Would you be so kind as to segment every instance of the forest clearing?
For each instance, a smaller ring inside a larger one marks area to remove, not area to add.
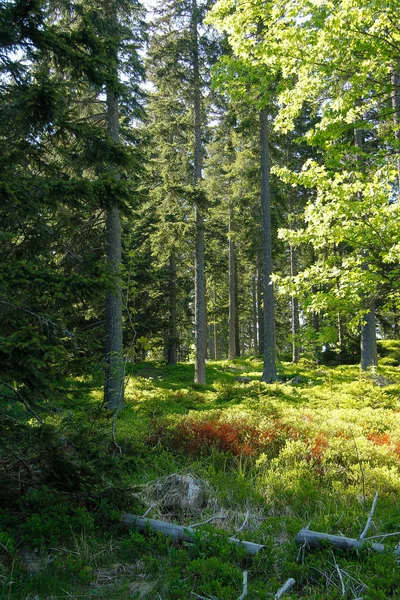
[[[0,596],[6,600],[102,599],[107,600],[279,600],[310,599],[385,600],[400,599],[400,35],[397,0],[144,0],[0,0]]]
[[[243,572],[248,572],[248,599],[272,598],[289,577],[297,582],[283,597],[316,599],[351,598],[379,599],[400,597],[399,557],[393,554],[400,537],[398,496],[400,489],[400,386],[397,350],[380,369],[380,377],[393,382],[380,388],[372,375],[360,375],[358,366],[327,367],[303,360],[299,365],[279,364],[280,383],[261,383],[262,360],[255,358],[218,361],[207,363],[208,387],[193,384],[193,364],[168,365],[151,362],[134,366],[126,391],[126,403],[117,420],[113,442],[111,420],[100,416],[102,389],[87,389],[85,383],[73,382],[60,412],[45,420],[57,426],[58,434],[25,437],[10,465],[15,476],[13,510],[0,512],[2,560],[0,586],[2,597],[13,599],[98,598],[105,599],[156,598],[185,599],[197,597],[235,600],[241,596]],[[379,495],[368,536],[387,547],[382,555],[370,549],[368,540],[362,550],[340,550],[327,546],[316,550],[293,542],[301,528],[358,539],[366,523],[376,491]],[[188,475],[205,484],[205,500],[193,507],[168,503],[153,491],[173,474]],[[191,543],[174,541],[160,533],[127,529],[120,521],[124,512],[187,526],[204,522]],[[228,540],[246,522],[238,537],[266,547],[253,557]],[[251,383],[236,381],[245,375]],[[57,454],[54,444],[63,446]]]

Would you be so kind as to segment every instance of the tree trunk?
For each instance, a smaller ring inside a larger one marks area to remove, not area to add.
[[[230,360],[240,356],[239,338],[238,299],[237,268],[236,249],[234,240],[232,238],[232,234],[234,231],[233,212],[232,206],[229,207],[229,352],[228,356]]]
[[[261,217],[262,239],[263,271],[264,327],[264,365],[262,377],[262,381],[269,383],[277,379],[276,362],[275,333],[274,294],[271,278],[272,272],[272,242],[271,219],[271,204],[269,178],[269,150],[268,127],[268,115],[265,109],[260,112],[260,159],[261,181]]]
[[[170,365],[175,365],[177,362],[177,320],[176,297],[176,261],[174,253],[171,253],[169,260],[169,317],[167,362]]]
[[[363,300],[363,307],[365,311],[364,321],[361,327],[361,369],[366,370],[371,367],[377,366],[378,362],[376,335],[375,302],[369,297],[365,297]],[[356,147],[361,149],[363,145],[363,138],[361,129],[355,129],[355,143]],[[369,271],[368,260],[367,251],[362,251],[362,255],[366,258],[361,268],[365,271]],[[359,161],[361,159],[357,157]]]
[[[108,409],[115,411],[123,401],[124,393],[124,369],[123,346],[122,311],[122,302],[121,283],[119,274],[121,263],[121,225],[119,208],[117,203],[111,200],[107,206],[105,232],[105,244],[106,258],[109,270],[115,277],[115,287],[113,291],[109,291],[106,296],[105,327],[106,340],[105,347],[105,375],[104,402]],[[107,106],[107,129],[110,136],[117,145],[119,142],[119,129],[118,100],[117,95],[108,85],[106,98]],[[119,173],[114,178],[119,179]]]
[[[300,356],[299,341],[298,339],[300,330],[299,311],[299,305],[298,300],[295,296],[291,296],[291,319],[292,347],[292,362],[297,364]],[[298,273],[297,266],[297,253],[295,248],[290,244],[290,262],[291,276],[292,278],[296,277]],[[290,195],[289,203],[290,219],[290,230],[294,229],[293,219],[294,205],[292,196]]]
[[[257,301],[258,323],[259,347],[259,354],[264,354],[264,324],[263,301],[263,296],[262,291],[263,287],[262,278],[262,270],[259,265],[257,272]]]
[[[206,385],[206,372],[205,367],[207,339],[206,324],[206,298],[204,256],[204,218],[198,203],[195,208],[195,223],[196,231],[195,254],[195,370],[194,383]],[[198,186],[202,177],[202,152],[201,129],[201,84],[199,66],[197,2],[193,0],[192,4],[191,27],[192,41],[193,79],[194,117],[194,187]]]
[[[256,278],[253,274],[252,279],[252,324],[253,342],[254,354],[257,355],[259,350],[258,349],[258,334],[257,311],[257,293],[256,282]]]
[[[215,359],[218,360],[218,335],[217,314],[217,297],[216,286],[216,282],[214,279],[214,327],[213,325],[214,333],[214,345]]]
[[[400,78],[399,72],[400,66],[398,63],[393,69],[392,74],[392,85],[393,89],[392,100],[393,114],[394,130],[395,128],[394,135],[396,144],[395,151],[400,154]],[[397,161],[398,183],[398,194],[400,198],[400,156],[399,154]]]
[[[295,296],[291,296],[291,320],[292,346],[292,362],[297,363],[300,357],[299,338],[300,327],[299,314],[299,305],[298,300]],[[296,253],[292,245],[290,249],[291,259],[291,266],[292,276],[294,276],[293,273],[295,273],[297,265],[296,264]]]

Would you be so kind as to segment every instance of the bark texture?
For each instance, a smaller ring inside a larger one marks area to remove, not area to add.
[[[169,259],[169,319],[168,334],[166,354],[167,362],[170,365],[175,365],[177,362],[177,310],[176,271],[176,260],[175,256],[172,252]]]
[[[393,68],[392,75],[392,86],[393,90],[392,97],[393,117],[394,127],[394,133],[396,144],[395,151],[400,155],[400,73],[399,75],[400,67],[400,62]],[[398,194],[400,198],[400,157],[399,155],[397,160],[398,182]]]
[[[365,311],[364,321],[361,327],[361,340],[360,344],[361,348],[361,369],[366,370],[371,367],[377,366],[378,362],[376,335],[375,303],[372,298],[366,296],[363,299],[363,307]],[[362,149],[363,143],[363,137],[361,129],[355,129],[355,143],[356,147]],[[368,271],[368,255],[365,250],[361,252],[365,260],[364,261],[362,267],[363,271]],[[356,157],[360,161],[360,156]]]
[[[121,224],[119,206],[112,200],[107,207],[106,218],[105,244],[106,258],[109,269],[115,276],[115,289],[106,293],[106,318],[105,331],[106,335],[105,352],[105,377],[104,400],[106,407],[114,412],[123,401],[124,391],[124,369],[122,315],[122,298],[119,273],[121,264]],[[119,122],[118,99],[116,93],[108,87],[107,92],[107,131],[115,143],[119,143]],[[114,176],[119,179],[119,173]]]
[[[262,239],[263,272],[264,326],[264,365],[262,377],[262,381],[269,383],[277,379],[276,362],[275,333],[275,324],[274,293],[271,279],[272,271],[272,242],[271,219],[271,204],[269,174],[269,148],[268,125],[268,114],[265,109],[260,112],[260,159],[261,181],[261,217]]]
[[[239,335],[238,297],[237,266],[236,246],[232,236],[234,232],[234,220],[232,207],[230,207],[229,212],[229,350],[228,355],[230,360],[240,356]]]
[[[206,373],[205,366],[207,342],[206,315],[206,297],[204,255],[204,218],[201,208],[197,203],[195,210],[195,223],[196,229],[195,252],[195,368],[194,383],[206,385]],[[192,41],[193,81],[194,121],[194,186],[198,186],[202,177],[202,151],[201,128],[201,81],[199,67],[198,18],[197,1],[193,0],[192,5],[191,27]]]

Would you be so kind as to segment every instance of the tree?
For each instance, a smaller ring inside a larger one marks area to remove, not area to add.
[[[289,183],[306,184],[307,188],[316,190],[317,202],[310,202],[305,214],[307,235],[301,240],[312,244],[315,250],[324,249],[317,263],[293,278],[298,288],[318,283],[320,291],[309,299],[308,308],[315,312],[348,315],[355,328],[361,326],[370,309],[362,302],[365,297],[378,299],[380,284],[387,265],[393,264],[392,276],[397,270],[394,257],[398,207],[392,201],[396,183],[398,139],[396,123],[397,114],[395,69],[397,64],[394,6],[391,2],[364,4],[356,0],[339,2],[329,6],[304,2],[289,5],[279,0],[269,4],[270,16],[267,27],[259,28],[266,19],[265,7],[236,3],[232,13],[230,1],[222,0],[214,7],[214,13],[229,34],[234,49],[245,62],[260,70],[267,68],[284,75],[279,98],[281,108],[275,124],[283,132],[293,129],[294,121],[306,104],[312,107],[316,122],[306,134],[308,141],[323,151],[323,161],[307,161],[301,175],[287,176],[287,171],[279,169],[275,171]],[[368,140],[358,161],[351,135],[361,125],[368,133]],[[293,243],[303,234],[284,232],[282,236]],[[361,258],[366,251],[373,264],[364,270]],[[390,301],[398,297],[398,291],[392,285]],[[339,245],[344,251],[340,255],[330,252]],[[363,200],[358,201],[357,196],[361,191]]]

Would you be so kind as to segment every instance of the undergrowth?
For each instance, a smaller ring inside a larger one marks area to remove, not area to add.
[[[192,593],[221,600],[236,600],[241,595],[243,570],[248,572],[248,600],[272,598],[287,578],[294,577],[297,583],[283,598],[331,599],[340,598],[374,600],[400,597],[400,567],[394,550],[400,536],[383,539],[388,551],[380,554],[366,548],[357,553],[323,548],[314,551],[294,545],[294,537],[307,524],[313,530],[357,538],[364,526],[376,491],[380,494],[369,536],[400,532],[400,375],[397,359],[398,347],[392,341],[379,372],[391,384],[379,387],[376,373],[361,374],[356,366],[323,367],[304,360],[298,365],[279,364],[280,382],[269,385],[260,382],[262,365],[258,357],[229,361],[207,363],[208,386],[193,386],[193,367],[182,363],[172,368],[156,362],[132,366],[126,394],[126,405],[117,419],[115,441],[111,435],[112,420],[101,408],[101,390],[93,387],[66,393],[56,412],[49,410],[41,427],[16,408],[8,408],[1,427],[12,429],[15,442],[1,452],[0,472],[2,485],[0,513],[0,597],[9,600],[48,600],[57,598],[152,599],[188,600]],[[189,474],[207,483],[207,502],[200,514],[173,514],[146,491],[172,473]],[[223,516],[201,527],[192,544],[182,544],[150,531],[126,530],[120,523],[121,512],[141,514],[150,509],[148,516],[185,525]],[[265,550],[251,558],[227,539],[246,522],[238,536],[265,546]],[[250,384],[237,381],[238,375],[250,378]]]

